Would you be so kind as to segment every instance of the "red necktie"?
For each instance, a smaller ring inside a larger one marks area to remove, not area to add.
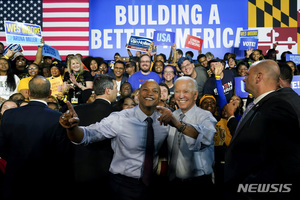
[[[152,125],[153,121],[152,118],[148,117],[147,118],[145,121],[147,121],[148,125],[147,126],[147,137],[145,154],[145,158],[144,163],[142,180],[145,185],[149,185],[152,179],[153,167],[153,162],[154,144],[154,133]]]

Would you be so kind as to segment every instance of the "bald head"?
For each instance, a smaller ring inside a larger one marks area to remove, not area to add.
[[[280,70],[278,65],[275,61],[271,60],[263,60],[257,62],[250,67],[248,71],[248,74],[244,80],[245,84],[245,87],[246,91],[254,95],[254,97],[257,97],[262,94],[270,91],[275,90],[278,88],[279,82]]]
[[[280,69],[278,65],[275,61],[271,60],[262,60],[252,65],[251,67],[254,67],[256,72],[261,72],[266,75],[265,80],[272,81],[278,83],[280,74]]]
[[[41,76],[37,75],[39,76],[37,76],[30,80],[29,85],[30,98],[36,99],[40,99],[47,98],[50,94],[50,85],[51,87],[49,80],[48,81],[45,77]]]

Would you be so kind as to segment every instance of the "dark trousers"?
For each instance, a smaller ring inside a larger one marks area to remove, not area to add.
[[[118,174],[111,174],[110,179],[110,184],[113,191],[113,199],[116,200],[143,200],[147,198],[148,187],[139,179],[137,179]]]
[[[176,178],[172,181],[170,183],[168,187],[169,189],[169,193],[168,191],[170,198],[168,198],[174,200],[191,199],[201,199],[201,197],[212,197],[214,187],[212,182],[212,178],[211,175],[202,175],[202,176],[186,179],[180,179]]]

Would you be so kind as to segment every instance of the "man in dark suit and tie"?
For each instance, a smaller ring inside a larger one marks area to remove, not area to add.
[[[293,199],[299,195],[300,161],[300,97],[290,88],[284,88],[278,89],[280,71],[277,63],[271,60],[266,60],[253,64],[250,68],[244,80],[245,84],[245,90],[254,96],[253,106],[249,111],[244,113],[244,115],[237,125],[235,132],[226,153],[225,164],[225,182],[227,186],[227,199],[243,199],[247,198],[262,199]],[[235,121],[234,117],[229,119],[228,126]]]
[[[1,125],[0,142],[0,156],[7,161],[5,177],[5,184],[3,189],[4,197],[0,197],[0,199],[46,199],[44,198],[54,199],[58,197],[70,197],[72,193],[68,189],[72,184],[72,174],[71,170],[72,160],[72,145],[66,136],[66,131],[59,123],[59,117],[62,114],[47,107],[46,98],[51,94],[50,87],[50,82],[42,76],[38,76],[29,81],[29,93],[30,101],[28,105],[13,109],[8,110],[4,113]]]
[[[109,184],[109,168],[113,154],[111,147],[111,140],[108,139],[103,141],[98,142],[85,146],[75,146],[74,163],[74,167],[76,186],[78,188],[77,193],[77,197],[83,197],[81,198],[91,199],[99,195],[99,191],[101,191],[101,195],[105,196],[107,200],[111,195]],[[108,75],[97,75],[94,80],[93,89],[96,95],[96,100],[92,103],[82,104],[74,107],[80,119],[79,126],[87,126],[94,123],[99,122],[113,112],[113,108],[111,103],[115,101],[117,96],[117,85],[115,80]]]

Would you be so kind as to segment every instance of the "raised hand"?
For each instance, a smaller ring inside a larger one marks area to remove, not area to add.
[[[70,129],[78,125],[80,121],[77,114],[74,109],[72,105],[68,100],[66,103],[68,107],[68,111],[67,111],[63,114],[61,116],[59,120],[59,122],[63,128]]]
[[[180,123],[174,116],[171,110],[165,107],[161,106],[156,106],[156,109],[161,113],[163,114],[156,120],[160,121],[160,125],[164,124],[165,126],[167,125],[176,126],[176,124]]]

